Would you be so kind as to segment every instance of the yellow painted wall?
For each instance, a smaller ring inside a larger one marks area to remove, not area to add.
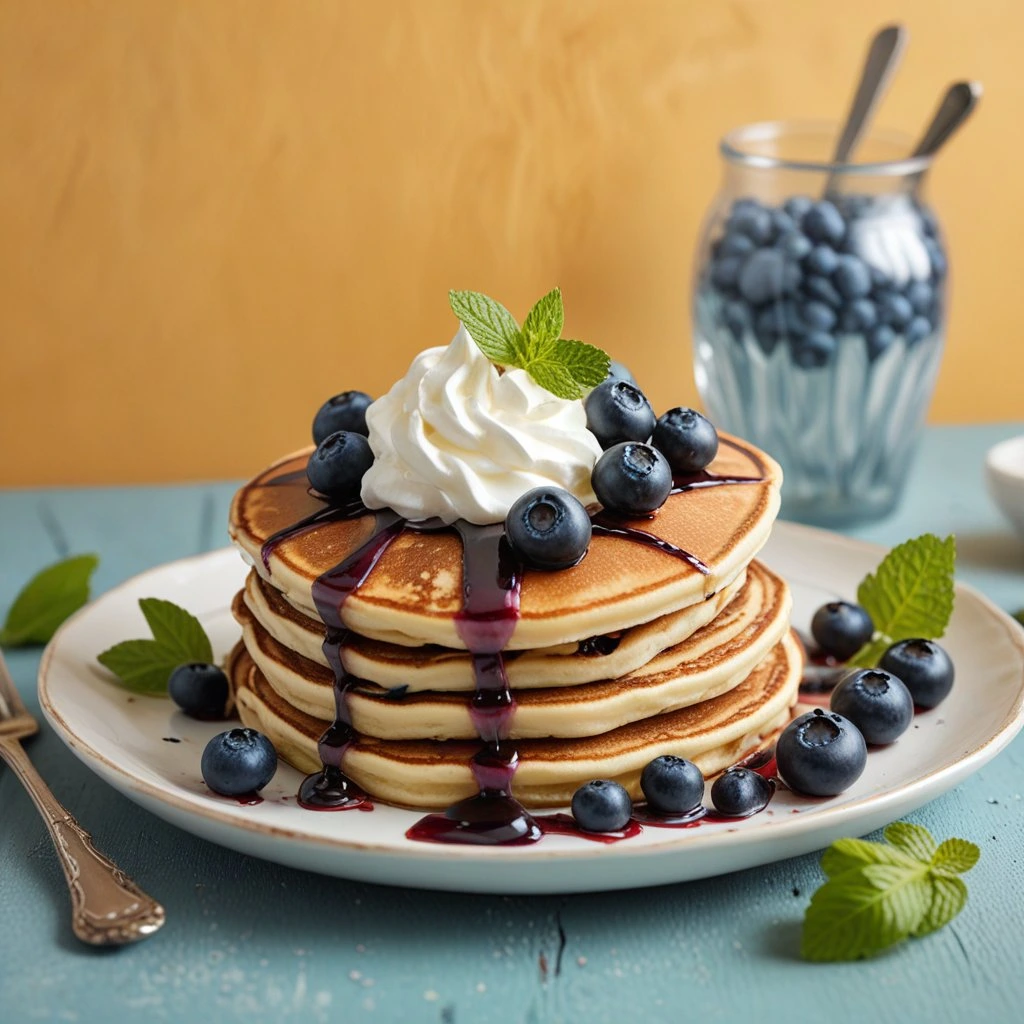
[[[1022,156],[1024,3],[1014,0],[860,0],[855,5],[809,0],[594,0],[412,0],[374,3],[300,0],[0,0],[0,484],[137,481],[240,476],[305,441],[313,411],[327,395],[353,386],[380,394],[422,346],[447,342],[455,327],[445,297],[450,286],[481,289],[501,298],[517,313],[556,282],[566,295],[569,334],[601,344],[631,365],[657,406],[694,401],[687,296],[695,236],[719,174],[715,141],[731,125],[780,116],[834,117],[845,108],[867,38],[878,25],[900,17],[911,27],[911,46],[879,121],[916,133],[950,78],[978,77],[987,87],[980,113],[938,164],[931,183],[956,262],[950,343],[931,416],[947,421],[1023,418],[1024,198]]]

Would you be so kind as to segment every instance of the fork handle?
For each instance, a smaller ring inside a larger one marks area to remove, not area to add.
[[[19,742],[9,738],[0,738],[0,754],[24,785],[43,817],[55,846],[71,895],[73,932],[80,940],[92,945],[119,945],[134,942],[155,932],[165,922],[164,908],[135,885],[117,866],[94,847],[90,836],[58,801],[33,766]]]

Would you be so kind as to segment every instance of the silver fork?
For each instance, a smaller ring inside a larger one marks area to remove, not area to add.
[[[57,800],[30,762],[19,740],[38,733],[38,724],[23,705],[0,651],[0,757],[9,765],[28,791],[47,825],[67,881],[72,901],[72,925],[74,933],[79,939],[92,945],[119,945],[134,942],[157,931],[165,921],[164,908],[140,889],[113,863],[95,849],[90,836]]]

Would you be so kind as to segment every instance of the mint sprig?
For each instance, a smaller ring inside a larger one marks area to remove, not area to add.
[[[506,307],[479,292],[451,290],[449,294],[450,305],[482,352],[500,366],[522,368],[540,385],[558,397],[569,399],[580,399],[587,390],[606,380],[610,363],[608,355],[597,347],[580,341],[559,338],[564,326],[564,310],[560,290],[556,288],[538,300],[528,314],[521,328]]]
[[[821,862],[828,879],[814,894],[805,915],[801,952],[805,959],[815,961],[847,961],[872,956],[912,936],[920,938],[946,925],[962,910],[968,897],[965,883],[957,876],[970,870],[977,862],[981,853],[976,845],[962,839],[950,839],[938,845],[927,829],[911,823],[897,822],[884,829],[886,843],[842,838],[826,850]]]
[[[857,601],[871,616],[875,629],[875,636],[849,660],[850,667],[874,667],[892,644],[907,639],[937,639],[943,635],[952,613],[954,597],[955,538],[951,535],[943,540],[932,534],[925,534],[894,547],[885,557],[876,570],[862,581],[857,592]]]
[[[186,610],[169,601],[155,598],[139,599],[139,606],[153,634],[152,639],[139,639],[120,642],[97,656],[99,662],[117,676],[128,689],[138,693],[156,695],[165,693],[170,675],[177,666],[193,662],[211,663],[213,659],[212,645],[200,622]]]
[[[0,634],[0,645],[8,647],[48,643],[62,622],[89,601],[91,577],[99,562],[97,555],[90,554],[68,558],[45,568],[32,577],[17,595],[9,610]]]

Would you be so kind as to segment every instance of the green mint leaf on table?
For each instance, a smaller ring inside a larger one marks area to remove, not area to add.
[[[858,587],[857,600],[873,619],[876,636],[850,659],[850,667],[874,667],[887,648],[898,641],[917,638],[936,639],[943,635],[952,613],[954,594],[953,575],[955,559],[955,537],[949,536],[943,540],[931,534],[925,534],[895,547],[887,554],[874,573],[869,574]]]
[[[143,598],[138,602],[154,638],[122,641],[100,654],[97,659],[102,665],[115,674],[128,689],[145,694],[164,694],[172,671],[180,665],[195,662],[211,663],[213,659],[212,645],[204,629],[197,619],[188,612],[171,602],[154,598]]]
[[[900,821],[885,828],[886,843],[844,838],[832,844],[822,857],[822,867],[829,879],[815,892],[805,915],[801,952],[805,959],[816,961],[845,961],[871,956],[911,936],[922,937],[942,927],[962,911],[967,899],[967,888],[958,875],[972,868],[981,854],[976,845],[961,839],[950,839],[937,846],[927,828]]]
[[[560,291],[556,288],[540,299],[530,311],[521,329],[505,307],[486,296],[474,292],[454,291],[449,292],[451,306],[483,353],[494,362],[503,366],[523,369],[540,385],[558,397],[572,400],[582,398],[586,390],[606,380],[610,363],[609,357],[600,348],[578,341],[560,338],[564,323],[564,311]]]
[[[43,569],[30,580],[15,598],[0,632],[0,645],[11,647],[48,642],[62,623],[89,600],[91,576],[98,564],[98,557],[94,555],[83,555],[66,559]]]

